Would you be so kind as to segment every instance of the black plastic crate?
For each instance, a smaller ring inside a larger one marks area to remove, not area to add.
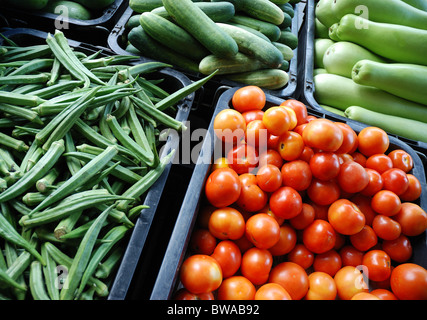
[[[161,200],[166,184],[175,184],[176,180],[183,176],[180,170],[187,171],[187,176],[191,176],[191,171],[187,168],[176,168],[175,161],[171,161],[165,168],[163,173],[146,193],[144,204],[150,207],[141,211],[140,215],[135,222],[135,225],[128,236],[123,239],[121,243],[126,249],[109,292],[108,300],[124,300],[130,285],[142,251],[156,251],[159,245],[158,240],[159,238],[154,231],[153,240],[150,234],[152,224],[161,228],[161,238],[169,240],[169,235],[166,229],[156,221],[163,221],[167,219],[167,212],[158,213],[158,209],[161,207],[160,203],[167,204],[168,200]],[[160,86],[166,91],[173,92],[191,84],[191,80],[183,74],[176,70],[169,68],[165,68],[152,73],[147,74],[147,79],[158,80],[163,80]],[[10,29],[2,32],[3,35],[20,45],[30,45],[43,43],[46,39],[47,33],[37,30],[20,28],[22,29]],[[194,92],[183,99],[176,105],[177,111],[175,119],[183,122],[187,121],[194,104],[196,93]],[[168,152],[168,150],[175,150],[179,148],[181,139],[181,135],[169,135],[161,150],[160,157],[164,157]],[[87,53],[95,53],[101,48],[70,39],[68,39],[70,46]],[[151,266],[152,260],[144,260],[139,264],[146,268]],[[115,54],[110,51],[106,50],[100,54],[107,55]],[[130,63],[135,64],[143,62],[142,60],[137,60]],[[183,185],[181,190],[185,193],[185,185]],[[0,37],[0,46],[4,42]],[[174,175],[173,182],[170,181]],[[209,112],[208,107],[205,112]],[[169,202],[169,204],[174,204],[174,202]],[[171,171],[173,173],[170,178]]]
[[[212,161],[206,164],[206,159],[211,159],[216,148],[222,148],[222,144],[216,138],[213,129],[213,119],[220,111],[231,107],[231,100],[234,93],[238,88],[231,88],[221,95],[216,106],[209,128],[208,137],[204,142],[200,154],[200,159],[197,163],[188,186],[188,190],[182,203],[181,208],[162,263],[150,297],[151,300],[166,300],[171,298],[176,289],[180,287],[179,278],[179,270],[182,263],[187,256],[187,249],[200,206],[204,203],[204,185],[209,174]],[[420,198],[417,203],[425,210],[427,209],[427,186],[423,163],[418,155],[411,147],[392,136],[389,136],[390,142],[390,146],[389,151],[399,148],[404,150],[409,153],[414,160],[414,166],[411,172],[418,178],[422,186],[422,193]],[[427,268],[427,246],[426,231],[424,233],[412,239],[413,251],[413,256],[412,261],[421,265]],[[308,113],[317,117],[327,118],[333,121],[341,121],[334,116],[312,109],[308,109]],[[280,105],[283,99],[273,96],[267,94],[267,106]],[[365,126],[346,122],[357,132],[358,132]]]
[[[131,16],[136,13],[129,7],[128,7],[111,32],[108,38],[108,46],[115,52],[121,54],[133,54],[126,51],[127,37],[127,33],[126,24]],[[288,84],[281,89],[273,90],[265,90],[270,94],[282,97],[297,96],[298,64],[298,55],[299,51],[298,47],[293,50],[294,55],[290,63],[288,72],[289,78]],[[295,13],[292,23],[291,30],[297,37],[301,26],[300,21],[302,17],[305,6],[305,3],[296,4]],[[225,79],[222,79],[219,75],[210,80],[211,82],[216,84],[218,88],[219,86],[239,87],[244,86],[244,84],[239,83]],[[191,79],[198,80],[204,77],[204,75],[177,68]],[[145,59],[153,61],[150,58],[144,57]]]

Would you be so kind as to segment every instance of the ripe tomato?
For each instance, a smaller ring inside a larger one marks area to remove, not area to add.
[[[401,203],[400,199],[394,192],[387,190],[381,190],[372,197],[371,204],[372,209],[379,214],[389,216],[393,216],[399,212],[401,207]]]
[[[337,293],[337,289],[336,284],[332,276],[326,273],[317,271],[312,273],[308,276],[309,284],[309,288],[306,295],[304,299],[307,300],[335,300]]]
[[[306,146],[305,145],[303,151],[298,159],[299,160],[305,161],[305,162],[309,163],[309,162],[311,158],[314,154],[313,148]]]
[[[224,109],[215,116],[213,125],[216,136],[221,140],[227,143],[236,143],[242,140],[245,136],[246,126],[246,122],[241,113],[235,110],[231,109]]]
[[[266,100],[266,96],[263,90],[257,86],[245,86],[240,88],[233,94],[232,101],[233,108],[240,112],[243,112],[253,110],[261,110],[264,108]]]
[[[356,293],[351,299],[352,300],[380,300],[380,298],[375,295],[372,294],[367,292],[358,292],[360,293]]]
[[[302,124],[307,123],[307,118],[308,114],[307,112],[307,108],[304,103],[294,99],[290,99],[283,101],[280,106],[286,106],[293,109],[296,115],[297,119],[297,126]]]
[[[358,250],[361,251],[367,251],[378,243],[378,239],[376,234],[372,227],[365,225],[361,231],[355,234],[349,236],[351,244]]]
[[[256,184],[242,184],[240,195],[236,202],[239,207],[249,212],[255,212],[260,210],[266,205],[268,201],[268,197],[265,191],[264,191]]]
[[[362,153],[355,151],[357,152],[353,152],[351,155],[353,158],[353,160],[361,165],[363,166],[361,167],[365,167],[367,159]]]
[[[361,231],[365,224],[365,216],[357,206],[348,199],[339,199],[331,204],[328,210],[328,221],[336,231],[342,234],[346,235],[350,235],[355,234]]]
[[[279,136],[271,134],[272,133],[268,132],[267,141],[267,146],[270,150],[271,149],[277,150],[278,146]]]
[[[267,214],[263,213],[259,213],[251,216],[246,222],[246,228],[245,233],[247,238],[258,248],[262,249],[266,249],[270,248],[276,244],[279,240],[280,236],[280,227],[278,223],[274,218]]]
[[[409,186],[409,181],[407,175],[403,170],[395,168],[393,168],[386,171],[381,175],[383,180],[383,188],[387,190],[393,191],[395,193],[399,196],[405,192]]]
[[[363,167],[358,163],[354,161],[348,161],[342,164],[338,175],[337,180],[341,189],[348,193],[356,193],[361,191],[368,185],[369,181],[369,176],[364,167]]]
[[[368,184],[364,189],[360,191],[361,194],[367,196],[372,196],[383,188],[383,183],[381,175],[375,170],[369,168],[365,168],[367,175],[368,173],[369,180]]]
[[[255,286],[246,278],[242,276],[236,276],[238,275],[227,278],[223,281],[217,292],[217,300],[253,300],[255,296],[256,290]]]
[[[401,232],[401,228],[400,224],[396,221],[387,216],[383,215],[376,215],[372,223],[372,227],[378,237],[384,240],[392,240],[396,239],[400,236]]]
[[[367,275],[370,280],[375,281],[383,281],[390,277],[391,271],[391,259],[385,251],[381,250],[371,250],[365,253],[363,257],[362,264],[367,267],[368,271]]]
[[[180,288],[174,295],[172,299],[175,300],[214,300],[214,296],[212,292],[197,294],[192,293],[186,289],[184,288]]]
[[[240,270],[241,270],[242,275],[252,282],[255,285],[261,285],[265,283],[268,279],[271,268],[272,268],[273,260],[271,253],[267,249],[251,248],[243,254],[241,266]]]
[[[402,170],[407,173],[413,168],[413,160],[411,156],[405,151],[400,149],[396,149],[396,150],[391,151],[388,155],[392,161],[393,165],[394,168],[398,168]]]
[[[351,245],[347,245],[340,249],[339,253],[341,257],[342,265],[345,266],[350,266],[357,267],[357,266],[362,264],[362,261],[364,253]]]
[[[345,154],[354,152],[357,148],[358,142],[357,134],[356,133],[348,124],[340,122],[335,122],[336,125],[342,130],[343,134],[343,141],[340,147],[336,152],[338,154]]]
[[[282,262],[272,268],[268,281],[272,283],[276,283],[282,286],[290,295],[293,300],[299,300],[303,298],[306,294],[308,290],[309,283],[308,276],[306,272],[302,267],[295,263],[291,262]]]
[[[290,219],[289,220],[290,225],[294,228],[298,230],[302,230],[304,229],[314,221],[315,217],[315,211],[313,207],[313,206],[307,203],[303,203],[301,212],[296,216]]]
[[[329,205],[340,198],[340,188],[337,182],[333,180],[326,181],[313,178],[311,183],[307,190],[307,194],[310,199],[315,203],[319,205]]]
[[[403,300],[427,300],[427,270],[420,266],[412,263],[405,263],[397,266],[393,269],[390,280],[391,289],[394,294],[398,299]]]
[[[217,169],[221,168],[228,167],[228,162],[226,158],[224,157],[219,157],[221,158],[217,158],[212,165],[211,170],[211,172],[215,171]]]
[[[406,201],[414,201],[418,199],[421,196],[422,190],[421,184],[419,180],[415,176],[411,174],[407,174],[407,177],[409,182],[408,187],[404,193],[403,193],[399,196],[401,200]]]
[[[373,220],[376,215],[375,211],[371,208],[371,197],[366,196],[360,193],[358,193],[351,197],[350,200],[359,207],[359,208],[363,213],[365,217],[365,224],[371,226]]]
[[[295,246],[297,242],[297,234],[295,230],[289,225],[285,223],[285,224],[281,225],[280,228],[280,236],[278,242],[274,245],[268,249],[272,254],[274,256],[281,256],[286,254],[290,252]]]
[[[319,254],[326,252],[334,248],[336,239],[336,234],[331,224],[324,220],[316,219],[307,227],[303,231],[302,240],[307,249],[314,253]]]
[[[379,173],[381,174],[389,169],[393,168],[393,163],[391,159],[387,155],[383,154],[375,154],[368,157],[365,164],[366,168],[374,169],[375,170]]]
[[[223,278],[227,278],[235,274],[239,269],[241,264],[242,254],[239,248],[233,241],[227,240],[223,240],[218,243],[211,255],[220,265],[223,274]]]
[[[255,295],[255,299],[253,300],[292,300],[291,296],[289,294],[281,285],[274,283],[267,283],[258,288],[258,289]]]
[[[241,189],[241,185],[238,174],[234,170],[230,168],[219,168],[210,174],[205,185],[205,193],[209,203],[216,207],[223,207],[228,206],[235,202],[239,197]]]
[[[362,292],[368,292],[368,287],[364,279],[362,274],[358,268],[351,266],[346,266],[342,268],[335,274],[334,279],[336,284],[338,297],[342,300],[349,300],[356,294]]]
[[[331,250],[321,254],[316,255],[313,262],[313,266],[314,270],[319,272],[323,272],[333,277],[340,268],[341,270],[342,264],[342,260],[340,254],[335,250],[333,249]]]
[[[376,127],[366,127],[360,131],[358,135],[358,149],[361,153],[367,157],[372,156],[370,155],[385,153],[389,146],[389,139],[387,133],[383,129]]]
[[[304,129],[302,135],[305,145],[314,148],[325,151],[335,152],[341,147],[343,140],[343,133],[341,129],[332,121],[327,119],[319,118],[310,121]]]
[[[190,250],[194,253],[203,254],[209,255],[212,254],[217,244],[216,242],[216,238],[208,231],[210,230],[202,229],[197,229],[192,233],[189,246],[190,246]]]
[[[294,110],[291,108],[287,106],[282,106],[288,113],[290,116],[290,125],[288,130],[292,130],[297,126],[298,122],[297,116]]]
[[[376,296],[381,300],[398,300],[396,296],[390,291],[386,289],[375,289],[371,291],[371,295],[372,294]]]
[[[312,173],[310,167],[308,163],[302,160],[296,160],[284,163],[281,170],[283,185],[291,187],[297,191],[301,191],[305,190],[309,187],[312,180]]]
[[[283,108],[278,106],[274,106],[267,109],[264,113],[262,121],[269,132],[274,135],[279,136],[289,130],[291,123],[291,118],[288,112]]]
[[[301,266],[302,268],[307,269],[312,266],[314,259],[314,254],[309,250],[302,244],[296,244],[294,248],[287,255],[288,259],[287,261],[293,262]]]
[[[234,170],[237,174],[241,174],[251,172],[257,167],[258,163],[258,155],[257,151],[253,146],[246,144],[241,144],[234,147],[228,152],[227,156],[227,160],[230,168]]]
[[[302,208],[302,199],[300,194],[294,189],[290,187],[284,186],[276,190],[270,197],[269,204],[272,211],[276,216],[286,219],[290,219],[296,216],[301,212]]]
[[[401,263],[408,261],[412,255],[413,249],[412,251],[412,246],[410,240],[405,235],[401,234],[399,237],[393,240],[386,240],[382,242],[382,248],[390,257],[394,261]]]
[[[316,179],[322,180],[329,180],[334,178],[338,175],[340,168],[340,163],[339,158],[336,153],[328,152],[319,152],[314,154],[309,163],[312,174]]]
[[[262,119],[264,112],[265,111],[259,110],[251,110],[249,111],[243,112],[242,115],[244,117],[246,124],[246,125],[252,121],[255,120],[262,120]]]
[[[266,192],[273,192],[277,190],[278,188],[282,186],[282,177],[281,170],[276,166],[271,164],[267,164],[259,168],[259,169],[256,175],[258,184],[261,189]]]
[[[279,137],[278,147],[278,151],[281,156],[284,160],[289,161],[295,160],[299,158],[304,149],[304,142],[301,135],[296,132],[292,131],[287,131],[282,134]]]
[[[259,154],[259,167],[261,167],[268,164],[273,165],[281,169],[283,164],[283,160],[279,153],[274,149],[271,149],[271,148]]]
[[[211,215],[209,221],[209,232],[217,238],[223,240],[229,239],[234,240],[242,237],[245,231],[245,221],[241,213],[237,210],[233,208],[229,207],[225,207],[215,210]]]
[[[247,124],[245,139],[246,137],[246,143],[254,147],[258,147],[262,146],[263,148],[267,148],[268,133],[266,128],[263,123],[262,120],[254,120]]]
[[[181,265],[180,274],[180,280],[185,288],[192,293],[197,294],[212,292],[220,286],[223,278],[221,267],[215,259],[207,255],[196,254],[188,257]]]
[[[424,232],[427,228],[427,213],[418,205],[414,203],[407,202],[402,203],[400,211],[393,217],[401,226],[403,234],[407,236],[415,236],[419,235]]]

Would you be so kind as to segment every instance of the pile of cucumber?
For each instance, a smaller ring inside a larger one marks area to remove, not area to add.
[[[315,8],[314,72],[315,100],[326,109],[360,122],[380,127],[392,134],[427,143],[427,0],[319,0]]]
[[[127,51],[171,64],[183,70],[207,75],[215,71],[224,78],[248,85],[255,85],[268,89],[278,89],[283,87],[289,82],[288,70],[290,61],[298,44],[298,38],[291,30],[292,19],[295,13],[293,5],[300,1],[280,0],[216,0],[207,1],[185,0],[180,1],[164,0],[130,0],[129,5],[135,14],[127,22]]]

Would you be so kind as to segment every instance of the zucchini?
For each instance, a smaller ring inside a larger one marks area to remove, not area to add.
[[[278,25],[280,29],[285,29],[283,28],[291,27],[292,23],[292,18],[289,14],[284,12],[284,19],[282,23]]]
[[[361,60],[355,64],[352,73],[352,80],[358,84],[372,86],[408,100],[423,104],[427,106],[427,95],[426,91],[427,85],[427,66],[414,65],[410,64],[394,64],[383,63],[367,60]]]
[[[140,19],[141,14],[136,14],[132,16],[131,16],[127,22],[125,26],[126,26],[126,28],[130,30],[131,29],[140,25],[139,19]]]
[[[427,12],[418,9],[400,0],[333,0],[331,8],[337,19],[340,19],[347,14],[358,14],[355,9],[359,6],[364,6],[369,9],[367,12],[363,12],[363,16],[366,15],[366,19],[375,22],[380,22],[384,23],[397,24],[414,28],[427,29]]]
[[[82,4],[71,1],[65,1],[60,0],[56,1],[50,1],[47,6],[42,10],[49,13],[58,14],[67,14],[67,17],[80,20],[90,20],[92,15],[90,11],[84,6]],[[65,6],[67,12],[63,12]]]
[[[280,8],[281,8],[283,12],[288,14],[291,18],[293,18],[295,14],[295,10],[292,5],[288,2],[287,3],[281,4],[276,3],[279,7]]]
[[[191,35],[184,29],[172,22],[152,12],[146,12],[141,14],[140,19],[140,23],[146,33],[154,39],[169,48],[191,59],[200,60],[209,54],[209,51],[203,46]]]
[[[335,74],[351,78],[352,71],[354,64],[360,60],[367,59],[380,62],[384,62],[385,60],[379,56],[360,46],[354,43],[345,41],[340,41],[333,44],[328,48],[323,57],[323,64],[328,73]]]
[[[129,42],[145,56],[152,59],[169,63],[182,69],[190,71],[198,72],[198,64],[194,61],[171,50],[160,43],[151,38],[144,30],[141,26],[137,26],[139,27],[134,28],[129,32],[128,37]]]
[[[365,123],[369,125],[378,127],[390,133],[416,141],[427,142],[427,123],[419,121],[380,113],[357,106],[351,106],[345,110],[345,116],[353,120]]]
[[[156,8],[163,6],[162,0],[129,0],[129,7],[134,11],[138,13],[141,13],[151,11]]]
[[[259,20],[265,21],[271,23],[275,25],[280,25],[284,20],[284,13],[281,8],[280,8],[274,3],[268,0],[235,0],[236,4],[240,11],[242,11],[249,16],[250,16]]]
[[[348,41],[356,43],[377,54],[385,58],[393,60],[397,62],[427,65],[427,34],[427,30],[420,29],[388,23],[380,23],[361,18],[352,14],[348,14],[343,17],[340,22],[330,27],[330,34],[331,38],[336,37],[342,41]],[[367,28],[360,28],[361,23]]]
[[[317,68],[324,68],[323,59],[324,55],[327,51],[335,42],[330,39],[324,39],[320,38],[314,40],[314,67]]]
[[[218,69],[217,75],[240,73],[244,72],[257,70],[262,68],[266,68],[264,64],[260,61],[244,53],[238,52],[234,57],[230,58],[222,58],[211,54],[202,59],[199,64],[199,71],[203,74],[208,75]]]
[[[271,40],[262,33],[260,32],[259,31],[247,26],[231,22],[230,23],[229,21],[225,23],[238,27],[239,27],[258,36],[267,41],[269,41]]]
[[[280,29],[278,26],[268,22],[262,21],[259,20],[252,17],[246,16],[240,14],[236,14],[230,21],[234,23],[246,26],[254,29],[262,33],[266,36],[272,41],[276,41],[279,39],[280,35]]]
[[[76,2],[77,2],[90,9],[97,10],[103,9],[111,5],[116,1],[114,0],[72,0]]]
[[[290,61],[294,57],[294,53],[292,49],[288,46],[284,44],[276,42],[272,42],[272,43],[276,48],[280,50],[283,56],[283,59],[286,61]]]
[[[355,83],[352,79],[332,74],[317,74],[314,78],[314,84],[315,88],[314,97],[319,104],[323,104],[343,110],[354,105],[385,114],[426,122],[427,124],[427,110],[426,106],[413,102],[401,98],[374,87],[360,85]]]
[[[211,19],[215,22],[225,22],[230,20],[234,16],[235,12],[235,8],[233,4],[229,2],[225,1],[219,2],[195,2],[196,5]],[[167,11],[163,5],[150,11],[161,16],[167,19],[172,19]]]
[[[284,29],[280,31],[279,39],[278,37],[277,42],[283,43],[284,44],[288,46],[293,50],[297,48],[298,44],[298,37],[292,32]]]
[[[191,34],[212,53],[224,57],[233,57],[238,51],[238,46],[234,39],[213,22],[198,6],[190,0],[182,0],[178,1],[168,0],[163,0],[163,4],[165,8],[177,23]]]
[[[261,38],[241,28],[227,24],[221,23],[217,23],[218,26],[233,38],[236,42],[239,48],[239,52],[245,53],[261,61],[267,66],[271,68],[279,68],[283,60],[283,56],[280,50],[275,47],[272,43]]]
[[[263,70],[258,70],[229,75],[224,76],[226,79],[248,85],[253,85],[261,87],[265,89],[269,89],[273,90],[282,88],[287,84],[289,80],[289,76],[287,72],[283,70],[277,69],[261,69]]]

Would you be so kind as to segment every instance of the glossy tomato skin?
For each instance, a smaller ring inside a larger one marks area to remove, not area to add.
[[[375,154],[368,157],[365,164],[366,168],[368,168],[376,170],[380,174],[384,172],[393,167],[393,163],[391,159],[387,155],[383,154]]]
[[[322,272],[312,272],[308,277],[309,281],[309,288],[305,297],[303,298],[306,300],[335,300],[337,295],[337,288],[334,279],[329,274]]]
[[[261,110],[252,110],[241,113],[244,119],[245,119],[246,125],[252,121],[255,120],[262,120],[262,119],[264,112]]]
[[[291,296],[289,294],[283,287],[278,284],[274,283],[267,283],[258,288],[258,289],[255,295],[255,299],[253,300],[292,300]]]
[[[290,252],[295,246],[297,242],[297,234],[294,228],[289,225],[290,224],[285,223],[280,226],[280,236],[278,242],[273,246],[268,249],[272,254],[274,256],[281,256],[286,254]]]
[[[271,216],[267,214],[263,213],[253,214],[246,222],[245,236],[258,248],[262,249],[266,249],[270,248],[276,244],[279,240],[280,236],[280,227],[277,221]]]
[[[307,115],[308,117],[307,107],[301,102],[297,100],[293,99],[289,99],[284,101],[281,103],[281,106],[285,106],[289,107],[293,109],[296,115],[297,119],[297,126],[302,124],[307,123]]]
[[[324,253],[334,248],[336,240],[336,235],[335,231],[330,223],[324,220],[316,219],[307,227],[303,231],[302,240],[307,249],[314,253],[319,254]]]
[[[240,112],[244,112],[252,110],[261,110],[264,108],[266,101],[266,96],[263,90],[257,86],[245,86],[238,89],[233,95],[232,100],[232,104],[234,109]]]
[[[290,295],[293,300],[299,300],[303,298],[306,294],[308,290],[309,283],[308,276],[306,272],[302,267],[295,263],[291,262],[282,262],[272,268],[268,281],[272,283],[276,283],[282,286]]]
[[[217,300],[254,300],[255,295],[256,293],[256,289],[254,285],[246,278],[242,276],[235,275],[224,280],[219,288],[217,292]]]
[[[379,214],[389,216],[394,216],[400,211],[401,207],[401,201],[397,194],[389,190],[380,190],[372,197],[371,202],[371,206],[374,211]]]
[[[363,257],[362,264],[367,267],[368,273],[367,275],[370,280],[375,281],[383,281],[389,278],[391,273],[391,259],[385,251],[381,250],[369,250]]]
[[[289,218],[289,222],[293,228],[298,230],[302,230],[304,229],[314,221],[315,217],[315,211],[312,205],[311,205],[307,203],[303,203],[302,206],[302,211],[296,216],[290,219]]]
[[[261,189],[266,192],[273,192],[277,190],[278,188],[282,186],[282,177],[281,170],[276,166],[271,164],[267,164],[259,168],[259,169],[256,175],[257,177],[257,182]]]
[[[363,252],[368,250],[375,246],[378,242],[378,238],[374,230],[370,226],[366,225],[365,225],[360,232],[357,233],[349,236],[351,244],[358,250]]]
[[[400,149],[396,149],[396,150],[391,151],[388,155],[392,161],[393,165],[394,168],[398,168],[402,170],[407,173],[413,168],[414,163],[412,157],[405,151]]]
[[[251,248],[244,253],[242,258],[241,271],[242,275],[252,282],[255,285],[261,285],[265,283],[268,279],[271,268],[272,268],[273,260],[271,253],[268,250],[256,248]]]
[[[376,296],[381,300],[398,300],[396,296],[389,290],[385,289],[375,289],[371,291],[371,295],[372,294]]]
[[[283,160],[280,155],[275,149],[276,148],[268,148],[267,150],[259,154],[259,167],[261,167],[267,165],[272,165],[276,166],[279,170],[281,169],[283,164]]]
[[[333,249],[331,250],[321,254],[317,254],[314,259],[313,264],[314,271],[323,272],[333,277],[336,273],[337,271],[341,269],[342,265],[342,260],[340,254],[335,250]]]
[[[217,244],[216,242],[216,238],[208,231],[210,230],[202,229],[198,229],[193,232],[193,233],[191,237],[189,247],[190,245],[190,250],[194,253],[204,254],[208,255],[212,254]]]
[[[398,238],[400,236],[401,232],[401,228],[400,224],[396,221],[387,216],[381,215],[376,215],[372,223],[372,227],[378,237],[384,240],[394,240]]]
[[[298,159],[301,155],[304,149],[304,142],[301,135],[299,133],[292,131],[287,131],[279,136],[278,147],[278,151],[282,158],[286,161],[290,161]]]
[[[237,210],[233,208],[229,207],[226,207],[217,209],[211,214],[208,225],[210,233],[219,239],[224,240],[231,239],[229,240],[234,240],[238,239],[244,235],[245,229],[245,222],[244,218],[241,213]]]
[[[307,189],[310,185],[312,180],[312,173],[310,167],[308,163],[302,160],[293,160],[295,161],[285,162],[281,168],[282,180],[284,186],[288,186],[293,188],[298,191],[302,191]]]
[[[223,274],[223,278],[227,278],[235,274],[239,269],[241,264],[242,256],[241,252],[239,248],[233,241],[227,240],[223,240],[218,243],[211,255],[220,265]]]
[[[334,201],[338,200],[341,194],[340,188],[337,182],[333,180],[326,181],[313,178],[310,185],[307,190],[307,194],[310,199],[315,203],[319,205],[331,205]]]
[[[205,185],[205,193],[208,200],[213,206],[218,207],[225,207],[230,205],[236,201],[240,195],[241,188],[241,184],[239,178],[237,174],[233,169],[229,168],[221,168],[216,170],[210,174]]]
[[[340,163],[338,155],[334,153],[330,152],[319,152],[314,154],[309,163],[311,171],[314,177],[321,180],[329,180],[334,178],[338,175],[340,168]]]
[[[341,147],[344,138],[342,130],[332,121],[327,119],[320,118],[310,121],[304,129],[302,135],[305,145],[314,148],[324,151],[328,151],[333,152],[337,151]]]
[[[399,195],[403,194],[407,189],[409,186],[409,181],[407,175],[403,170],[395,168],[390,168],[392,169],[387,170],[381,174],[383,181],[383,188],[387,190],[389,190]]]
[[[240,141],[245,138],[246,122],[244,118],[241,113],[233,109],[224,109],[215,116],[213,125],[215,134],[220,140],[230,144],[236,143]]]
[[[336,125],[342,130],[343,134],[343,141],[340,147],[336,152],[338,154],[350,154],[356,150],[357,149],[358,141],[357,135],[355,131],[347,124],[342,122],[335,122]]]
[[[271,196],[269,201],[270,207],[273,213],[277,216],[286,219],[290,219],[296,216],[301,212],[302,208],[302,198],[300,194],[294,189],[290,187],[284,186],[276,190]]]
[[[337,178],[339,185],[341,189],[348,193],[356,193],[361,191],[368,185],[369,181],[369,177],[364,167],[363,167],[358,163],[354,161],[348,161],[342,164]]]
[[[328,210],[328,221],[336,231],[344,235],[350,235],[355,234],[361,231],[365,224],[365,216],[357,206],[348,199],[339,199],[331,204]]]
[[[266,205],[268,201],[268,197],[265,191],[260,188],[257,184],[242,184],[240,195],[236,202],[239,207],[249,212],[255,212],[260,210]]]
[[[257,166],[259,161],[257,149],[252,146],[247,144],[240,144],[230,149],[227,155],[227,159],[229,167],[235,171],[238,174],[248,173],[254,170]]]
[[[247,124],[246,133],[246,143],[252,146],[261,148],[261,147],[266,149],[267,147],[267,141],[268,137],[267,134],[267,130],[262,121],[263,120],[254,120]]]
[[[377,127],[365,127],[359,132],[358,137],[358,150],[367,157],[376,154],[381,154],[386,152],[390,144],[389,139],[387,133],[383,130]]]
[[[407,262],[411,258],[413,250],[409,238],[402,234],[399,237],[393,240],[386,240],[382,242],[382,248],[390,257],[394,261],[400,263]]]
[[[212,292],[205,293],[199,294],[195,294],[190,292],[186,289],[184,288],[180,288],[174,295],[172,299],[175,300],[214,300],[214,296]]]
[[[341,248],[339,252],[343,266],[351,266],[356,267],[362,264],[363,257],[364,253],[351,245],[347,245],[342,248]]]
[[[409,202],[417,200],[421,196],[422,192],[422,189],[421,184],[417,177],[411,174],[407,174],[408,182],[408,187],[404,193],[400,194],[399,198],[403,201],[407,201]]]
[[[391,289],[394,294],[398,299],[403,300],[427,300],[427,270],[420,266],[412,263],[405,263],[397,266],[393,269],[390,280]]]
[[[362,274],[358,268],[351,266],[345,266],[338,271],[334,277],[335,282],[337,287],[337,291],[338,297],[342,300],[349,300],[356,294],[362,292],[368,292],[369,290],[368,286],[364,279]]]
[[[314,254],[310,251],[302,244],[296,244],[296,246],[288,253],[287,258],[288,256],[288,261],[296,263],[302,267],[303,269],[307,269],[312,266],[314,259]]]
[[[418,205],[414,203],[407,202],[402,203],[400,211],[393,217],[401,226],[402,230],[402,234],[409,236],[416,236],[422,234],[427,228],[427,213]]]
[[[263,117],[263,121],[262,119],[264,125],[270,133],[276,136],[280,136],[281,135],[290,129],[291,122],[291,118],[288,112],[284,108],[277,106],[273,106],[265,111]]]
[[[375,170],[368,168],[365,169],[368,175],[369,179],[368,185],[362,190],[359,192],[363,195],[367,196],[371,196],[383,189],[383,183],[381,175]]]

